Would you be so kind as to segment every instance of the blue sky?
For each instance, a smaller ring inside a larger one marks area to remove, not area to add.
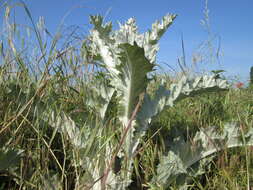
[[[181,39],[183,35],[186,57],[186,61],[187,65],[192,65],[191,58],[194,53],[198,52],[198,48],[202,42],[208,39],[208,34],[204,27],[200,24],[204,17],[205,0],[158,0],[154,1],[148,0],[60,0],[24,0],[30,10],[35,21],[38,20],[39,16],[44,16],[47,28],[51,33],[55,33],[57,27],[65,16],[64,22],[65,26],[74,25],[82,26],[85,31],[90,27],[88,18],[90,14],[99,14],[106,15],[106,21],[112,21],[115,27],[117,26],[117,21],[123,22],[132,17],[136,18],[141,33],[150,28],[153,22],[168,13],[176,13],[178,16],[174,23],[161,40],[160,43],[160,51],[157,59],[158,63],[165,62],[173,68],[178,68],[177,59],[182,56]],[[253,0],[208,0],[209,17],[212,35],[216,35],[218,37],[212,41],[214,48],[220,47],[220,52],[222,55],[219,60],[219,64],[204,62],[197,65],[198,70],[209,69],[222,69],[226,70],[227,76],[237,76],[244,81],[248,78],[250,67],[253,66],[253,24],[251,24],[253,17]],[[29,20],[22,8],[15,8],[16,22],[29,24]],[[3,9],[0,9],[0,18],[2,21],[3,13]],[[216,44],[220,38],[220,46]],[[167,66],[161,65],[165,68]]]

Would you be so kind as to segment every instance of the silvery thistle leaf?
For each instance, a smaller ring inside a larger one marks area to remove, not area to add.
[[[135,139],[134,143],[137,143],[132,147],[136,147],[138,143],[138,139],[145,134],[145,132],[149,126],[153,118],[158,115],[165,109],[172,106],[177,102],[187,97],[189,97],[203,93],[214,91],[224,90],[228,88],[228,84],[226,80],[218,78],[214,75],[209,76],[205,75],[205,76],[198,77],[194,79],[190,79],[184,76],[180,79],[178,83],[171,84],[170,88],[171,89],[167,90],[164,85],[159,86],[159,87],[155,92],[154,96],[152,99],[149,94],[145,94],[144,100],[141,108],[137,115],[137,119],[138,127],[136,130]]]
[[[206,75],[194,78],[195,79],[188,78],[185,76],[182,77],[178,83],[172,84],[170,88],[170,92],[171,92],[167,102],[166,105],[171,106],[173,106],[175,102],[179,101],[184,98],[196,95],[203,93],[219,91],[220,90],[224,90],[228,89],[229,86],[226,80],[222,79],[218,77],[214,74],[210,75]]]
[[[110,69],[110,72],[114,71],[115,73],[114,67],[119,63],[118,61],[117,54],[120,53],[120,49],[118,48],[120,44],[128,43],[132,45],[136,42],[138,46],[144,48],[145,56],[149,60],[151,64],[155,64],[156,54],[158,50],[158,41],[166,31],[176,17],[176,15],[167,14],[169,15],[164,16],[161,22],[156,21],[152,26],[152,30],[147,32],[143,34],[139,34],[136,22],[132,17],[123,25],[120,24],[120,29],[117,31],[111,32],[111,22],[103,25],[102,20],[103,20],[101,16],[91,16],[91,22],[94,26],[94,28],[91,32],[90,38],[93,43],[90,45],[92,46],[91,50],[92,54],[101,56],[104,63],[106,67]]]
[[[188,177],[196,176],[203,173],[203,169],[210,160],[207,159],[213,154],[221,150],[226,148],[230,148],[242,146],[253,146],[253,131],[252,127],[247,133],[243,134],[239,126],[235,123],[226,123],[222,133],[219,133],[219,130],[214,126],[209,127],[203,131],[197,132],[195,136],[192,141],[186,141],[181,137],[175,138],[167,155],[162,157],[161,161],[157,168],[157,175],[151,180],[156,184],[165,188],[177,181],[178,184],[183,184],[185,185],[184,181],[178,181],[179,177],[184,180],[190,179]],[[199,164],[197,163],[201,164],[198,167],[193,169],[194,165]],[[202,162],[206,164],[198,163]]]
[[[148,72],[152,71],[154,65],[149,62],[144,55],[144,51],[142,48],[138,47],[136,43],[134,45],[126,44],[121,44],[120,47],[122,51],[119,55],[119,59],[122,63],[116,67],[120,74],[112,80],[112,85],[116,87],[117,93],[118,98],[119,96],[119,119],[122,123],[123,127],[123,131],[126,128],[131,118],[133,112],[140,98],[140,94],[145,92],[148,81],[147,74]],[[133,153],[132,143],[133,137],[133,133],[135,129],[135,121],[133,121],[132,126],[128,132],[126,138],[124,145],[123,143],[123,148],[128,158],[132,158],[131,157]],[[132,171],[132,159],[130,159],[125,173],[123,179],[130,179],[132,174],[128,171]]]
[[[106,113],[109,105],[111,101],[113,95],[115,91],[115,88],[111,87],[109,84],[109,82],[104,79],[99,78],[96,80],[95,78],[87,88],[87,90],[88,96],[86,97],[87,105],[88,105],[93,108],[98,112],[100,117],[102,120],[103,121],[106,119],[105,116]]]
[[[93,135],[97,136],[101,136],[101,130],[97,130],[95,134],[92,130],[92,135],[85,125],[83,126],[84,130],[80,130],[72,119],[63,112],[57,114],[53,111],[49,120],[49,124],[59,132],[67,136],[67,137],[70,142],[74,147],[79,154],[83,156],[73,162],[75,167],[82,167],[86,172],[82,177],[86,186],[88,185],[93,187],[90,189],[97,190],[101,190],[100,182],[98,182],[93,185],[94,181],[98,179],[102,176],[105,167],[104,160],[105,156],[103,152],[99,153],[95,151],[96,146],[101,147],[102,146],[95,144],[100,142],[99,141],[95,143],[92,142],[94,138],[92,137]],[[92,152],[87,153],[87,151],[92,148],[90,146],[94,149],[94,153]]]
[[[78,127],[76,125],[74,121],[68,116],[63,112],[62,112],[58,114],[53,111],[52,110],[49,120],[49,125],[56,129],[59,132],[63,134],[67,135],[67,136],[71,143],[72,144],[76,147],[80,149],[85,147],[85,137]]]
[[[170,14],[167,15],[163,17],[161,22],[157,21],[153,24],[152,25],[152,30],[149,31],[139,35],[136,23],[136,21],[132,18],[130,18],[124,25],[120,25],[120,29],[114,33],[113,37],[116,39],[116,43],[128,43],[132,45],[133,45],[135,41],[139,47],[143,47],[144,49],[145,54],[146,58],[151,62],[149,63],[155,64],[156,59],[156,55],[158,51],[159,48],[157,43],[166,31],[176,17],[176,15]]]

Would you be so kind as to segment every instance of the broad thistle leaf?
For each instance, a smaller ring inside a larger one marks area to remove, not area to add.
[[[151,98],[150,95],[146,94],[145,95],[141,109],[137,114],[137,118],[138,128],[136,129],[136,133],[135,137],[136,139],[134,142],[138,144],[138,139],[145,134],[145,132],[149,126],[153,118],[158,115],[165,109],[173,106],[176,102],[181,100],[187,97],[189,97],[203,93],[212,92],[223,90],[226,90],[228,87],[227,81],[219,78],[215,75],[208,76],[206,75],[204,76],[198,77],[194,79],[190,79],[184,76],[180,79],[178,83],[171,84],[170,89],[166,89],[165,85],[161,85],[155,92],[154,97]],[[134,144],[133,147],[137,147]]]
[[[102,188],[101,181],[97,181],[104,175],[104,171],[110,161],[111,156],[113,153],[113,145],[109,143],[107,144],[106,145],[105,151],[103,154],[102,152],[98,153],[95,157],[87,157],[83,158],[84,161],[82,166],[85,170],[85,172],[83,176],[81,181],[83,182],[88,189],[97,190],[101,190]],[[108,190],[113,190],[117,189],[118,190],[125,190],[131,182],[131,180],[120,175],[115,174],[111,169],[108,174],[106,188]]]
[[[91,22],[94,26],[94,28],[91,32],[90,40],[94,43],[91,44],[91,54],[97,57],[101,57],[103,62],[111,74],[112,73],[118,73],[115,69],[116,65],[120,64],[118,57],[118,55],[121,51],[118,45],[127,43],[133,46],[136,42],[138,46],[143,48],[145,56],[149,60],[151,64],[155,64],[157,51],[159,49],[157,44],[159,40],[173,22],[176,17],[176,15],[167,14],[169,15],[164,16],[161,22],[156,21],[152,26],[152,30],[142,34],[139,34],[136,22],[132,17],[126,23],[122,25],[120,23],[120,29],[111,33],[111,22],[103,25],[102,20],[104,19],[100,16],[91,16]]]
[[[98,78],[94,77],[94,80],[90,82],[90,84],[91,85],[87,86],[87,91],[88,95],[86,99],[88,105],[93,108],[98,112],[100,117],[102,120],[103,122],[106,118],[105,117],[107,111],[113,95],[115,91],[115,88],[111,87],[108,80],[105,79],[107,78],[96,77]]]
[[[148,82],[147,73],[151,72],[154,66],[154,65],[150,63],[144,55],[143,48],[138,47],[136,43],[134,45],[126,44],[121,44],[120,47],[123,51],[119,54],[119,58],[122,63],[116,67],[119,73],[118,77],[112,80],[112,85],[115,86],[118,92],[118,96],[120,97],[120,102],[119,113],[120,119],[125,127],[126,127],[137,104],[139,100],[139,96],[146,91],[146,89]]]
[[[167,15],[163,17],[161,22],[157,21],[153,24],[152,25],[152,30],[149,31],[142,34],[138,34],[138,28],[136,24],[136,21],[132,18],[129,19],[126,23],[122,25],[120,23],[120,29],[114,33],[114,39],[116,39],[117,43],[128,43],[132,45],[136,42],[138,46],[144,48],[145,55],[150,62],[150,63],[155,64],[156,59],[156,55],[159,49],[158,44],[157,44],[160,39],[162,36],[173,22],[177,15],[169,14]]]
[[[205,75],[194,79],[190,79],[184,76],[176,83],[171,84],[170,89],[167,90],[165,86],[161,85],[156,91],[154,97],[152,98],[148,95],[145,96],[143,105],[141,110],[138,115],[140,122],[145,120],[149,120],[153,117],[157,115],[167,107],[172,107],[176,102],[181,100],[187,97],[191,97],[202,93],[213,92],[221,90],[225,90],[228,88],[228,84],[226,80],[218,78],[214,75],[209,76]]]
[[[166,105],[171,106],[173,106],[175,102],[179,101],[187,97],[188,97],[204,93],[220,91],[220,90],[224,90],[228,89],[229,85],[228,85],[227,81],[221,78],[216,74],[209,75],[211,76],[206,75],[194,78],[195,79],[188,78],[184,75],[179,82],[175,84],[172,84],[170,88],[170,95]]]
[[[150,63],[146,57],[144,56],[144,52],[143,48],[138,47],[136,43],[133,46],[129,44],[121,44],[120,46],[123,50],[119,55],[120,61],[121,59],[121,64],[117,68],[120,74],[112,80],[112,84],[117,90],[117,94],[119,98],[119,118],[123,126],[123,130],[126,128],[130,121],[133,113],[136,106],[140,100],[140,95],[145,93],[148,82],[147,73],[152,71],[154,65]],[[132,123],[132,126],[127,133],[125,142],[123,146],[124,151],[125,151],[128,158],[131,158],[133,154],[135,149],[133,145],[135,125],[135,119]],[[131,165],[132,159],[128,166],[130,171],[132,167]],[[125,174],[130,178],[129,171]]]
[[[97,30],[100,34],[102,37],[103,39],[104,37],[107,38],[110,34],[110,33],[112,30],[112,24],[113,23],[109,22],[105,24],[103,24],[103,17],[99,15],[95,16],[90,16],[90,21],[93,25],[94,26],[94,30]]]
[[[195,136],[192,140],[186,140],[181,136],[174,138],[167,155],[162,157],[159,164],[157,168],[157,174],[152,181],[158,185],[165,188],[175,182],[178,184],[185,184],[189,178],[194,177],[198,175],[203,174],[204,168],[211,160],[207,159],[215,153],[226,148],[230,148],[244,146],[253,146],[253,129],[251,128],[246,132],[244,134],[239,125],[235,123],[226,123],[221,133],[218,128],[214,126],[212,126],[202,131],[197,132]]]
[[[75,148],[81,156],[73,163],[75,167],[82,167],[85,171],[82,177],[83,185],[88,188],[94,190],[102,190],[101,181],[96,181],[102,177],[103,175],[113,153],[114,147],[110,142],[105,143],[99,140],[102,136],[102,127],[98,127],[97,131],[93,129],[92,133],[85,128],[85,131],[80,130],[75,124],[73,120],[63,112],[57,114],[53,111],[50,118],[49,124],[59,132],[66,135],[70,142]],[[121,175],[117,175],[111,170],[108,175],[107,182],[107,190],[115,190],[113,189],[125,190],[126,188],[131,182],[130,178],[125,178]],[[94,143],[94,135],[99,138]],[[102,146],[105,146],[105,148],[101,149]],[[93,152],[88,150],[93,149]]]
[[[85,134],[81,132],[79,128],[78,128],[73,120],[67,115],[63,112],[57,114],[57,113],[53,111],[52,111],[50,116],[49,114],[49,125],[53,127],[56,131],[61,133],[67,136],[68,140],[77,148],[84,148],[86,143],[88,134],[85,135]],[[47,116],[46,113],[45,116]]]
[[[119,99],[119,104],[118,108],[119,112],[119,119],[122,123],[123,127],[123,132],[125,128],[126,129],[131,119],[133,113],[136,106],[140,100],[140,95],[145,93],[148,82],[147,73],[152,71],[154,65],[150,63],[146,57],[145,57],[143,48],[138,47],[136,43],[134,45],[126,44],[122,44],[119,46],[122,50],[119,56],[120,64],[116,68],[119,74],[112,79],[112,85],[116,88]],[[132,148],[133,133],[135,129],[135,121],[133,121],[132,126],[127,133],[125,142],[123,145],[124,152],[126,153],[126,157],[131,158],[134,151],[133,146]],[[132,158],[128,162],[126,172],[121,172],[121,178],[130,182],[126,183],[123,183],[122,186],[123,189],[127,187],[130,183],[131,174],[132,173],[128,172],[132,170]]]

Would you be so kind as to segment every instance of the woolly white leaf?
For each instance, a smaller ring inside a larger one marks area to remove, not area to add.
[[[173,22],[173,21],[176,17],[176,15],[169,14],[165,16],[164,16],[161,22],[156,21],[152,26],[152,30],[147,32],[143,34],[139,34],[136,22],[133,18],[130,18],[124,25],[120,25],[120,30],[116,31],[113,36],[117,43],[128,43],[132,45],[133,45],[135,41],[139,47],[143,47],[144,49],[145,55],[150,62],[150,63],[154,64],[156,60],[156,55],[159,48],[158,47],[157,43],[162,36]]]
[[[96,79],[98,80],[95,79],[91,82],[90,83],[91,85],[89,86],[87,91],[88,95],[86,99],[87,99],[87,105],[88,105],[95,109],[99,114],[101,119],[103,120],[105,119],[105,115],[107,111],[109,105],[111,101],[113,95],[115,91],[115,88],[110,87],[109,82],[104,79],[100,78]]]
[[[219,133],[219,130],[213,126],[208,128],[203,131],[198,132],[192,140],[186,141],[181,137],[175,138],[173,144],[172,142],[170,150],[166,156],[162,157],[161,161],[157,169],[157,176],[153,177],[153,182],[154,182],[166,188],[173,182],[181,175],[190,176],[196,176],[190,172],[192,167],[197,163],[207,158],[213,154],[221,150],[226,148],[230,148],[242,146],[253,146],[253,129],[251,128],[247,133],[243,134],[238,125],[234,123],[229,123],[224,126],[223,133]],[[195,171],[195,173],[201,174],[201,172]],[[198,167],[199,170],[204,168]]]
[[[120,97],[120,119],[125,127],[126,127],[137,104],[139,100],[139,97],[141,93],[145,92],[148,81],[147,74],[148,72],[152,71],[154,65],[150,64],[148,60],[145,58],[143,49],[138,47],[136,44],[133,45],[125,44],[120,45],[123,51],[119,55],[121,63],[117,68],[120,73],[121,73],[118,77],[113,79],[112,83],[116,88],[118,92],[118,96]]]
[[[125,129],[129,123],[132,115],[137,104],[140,99],[140,94],[145,92],[148,80],[147,75],[148,72],[152,71],[153,65],[149,63],[149,61],[145,58],[143,49],[137,46],[137,44],[132,45],[126,44],[121,44],[120,47],[122,51],[119,55],[120,61],[121,59],[121,64],[117,68],[120,73],[121,74],[112,79],[112,85],[116,87],[117,93],[118,98],[119,96],[119,118],[123,125],[123,129]],[[134,149],[132,147],[133,134],[135,126],[135,121],[133,121],[132,126],[127,134],[125,142],[123,147],[126,153],[128,158],[131,158]],[[132,169],[132,160],[130,160],[126,171],[123,178],[130,180],[131,175],[128,171]]]
[[[156,21],[152,26],[152,30],[147,32],[143,34],[138,34],[138,29],[136,25],[136,21],[132,18],[131,18],[123,25],[120,24],[120,30],[113,32],[111,32],[111,22],[104,25],[102,23],[102,17],[96,16],[91,17],[91,22],[94,26],[94,28],[91,32],[92,50],[91,48],[92,54],[96,55],[98,54],[101,56],[104,63],[110,72],[115,72],[115,66],[119,64],[119,61],[117,55],[120,51],[119,46],[121,44],[127,43],[133,45],[135,41],[138,46],[144,48],[145,55],[148,60],[153,64],[155,64],[156,54],[159,49],[157,43],[176,17],[176,15],[172,15],[168,14],[169,15],[164,16],[161,22]]]
[[[227,81],[216,77],[216,75],[208,76],[204,75],[206,76],[198,77],[195,79],[189,79],[184,77],[177,83],[171,85],[170,90],[167,90],[164,86],[160,86],[156,91],[154,97],[152,98],[147,94],[145,95],[143,103],[141,109],[138,113],[137,118],[138,127],[136,130],[136,134],[134,143],[137,143],[132,147],[136,147],[139,138],[144,135],[147,129],[153,118],[163,111],[166,108],[174,105],[174,103],[184,98],[207,92],[223,90],[228,88]]]
[[[175,84],[172,84],[170,88],[170,92],[171,92],[167,102],[166,105],[171,106],[173,106],[175,102],[187,97],[196,95],[198,94],[221,90],[227,89],[229,87],[227,81],[218,77],[217,75],[213,75],[209,76],[207,75],[203,75],[205,76],[201,76],[194,79],[190,79],[185,76],[183,76],[179,82]]]
[[[54,112],[52,112],[50,117],[49,120],[49,124],[59,132],[63,134],[66,134],[70,141],[73,145],[79,148],[81,148],[85,146],[85,138],[83,134],[76,125],[74,121],[68,116],[63,112],[62,112],[58,115]]]

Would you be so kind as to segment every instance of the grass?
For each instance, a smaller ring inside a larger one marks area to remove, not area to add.
[[[18,31],[24,29],[11,22],[11,18],[7,11],[4,31],[1,36],[0,43],[0,131],[0,149],[20,149],[24,151],[21,158],[7,170],[0,170],[0,190],[8,189],[12,190],[21,189],[56,189],[71,190],[88,189],[95,184],[83,173],[89,173],[89,168],[82,167],[83,157],[92,157],[99,162],[104,159],[97,156],[99,152],[102,156],[107,143],[117,144],[120,140],[119,122],[117,118],[117,99],[113,103],[105,123],[100,124],[97,109],[92,109],[87,102],[88,97],[92,95],[89,87],[93,85],[91,81],[96,78],[104,78],[104,73],[99,77],[95,71],[100,70],[92,60],[84,58],[86,39],[73,40],[72,36],[64,44],[69,44],[66,48],[60,41],[59,34],[53,37],[50,45],[43,42],[42,33],[46,31],[44,27],[38,28],[34,23],[27,7],[24,8],[32,22],[34,37],[30,38],[38,41],[22,44],[22,37],[18,37]],[[172,108],[164,111],[160,117],[156,118],[141,144],[135,157],[133,181],[129,189],[146,189],[151,186],[150,181],[156,171],[156,167],[165,150],[165,140],[170,138],[170,130],[179,130],[187,136],[191,136],[198,130],[213,125],[221,126],[228,121],[238,121],[244,130],[253,126],[253,88],[232,89],[227,91],[203,95],[192,98],[188,98],[177,104]],[[251,147],[221,151],[206,169],[206,173],[192,180],[189,189],[245,189],[253,186],[251,173],[253,173],[253,151]],[[71,145],[69,137],[63,133],[58,133],[56,129],[52,128],[44,118],[43,110],[53,110],[57,114],[64,112],[74,121],[76,125],[85,135],[83,141],[88,142],[86,149],[81,151],[77,150]],[[87,127],[86,122],[93,122],[93,128]],[[113,165],[115,172],[118,167],[120,160]],[[95,165],[91,167],[92,171],[96,169]],[[166,82],[171,83],[168,77]]]

